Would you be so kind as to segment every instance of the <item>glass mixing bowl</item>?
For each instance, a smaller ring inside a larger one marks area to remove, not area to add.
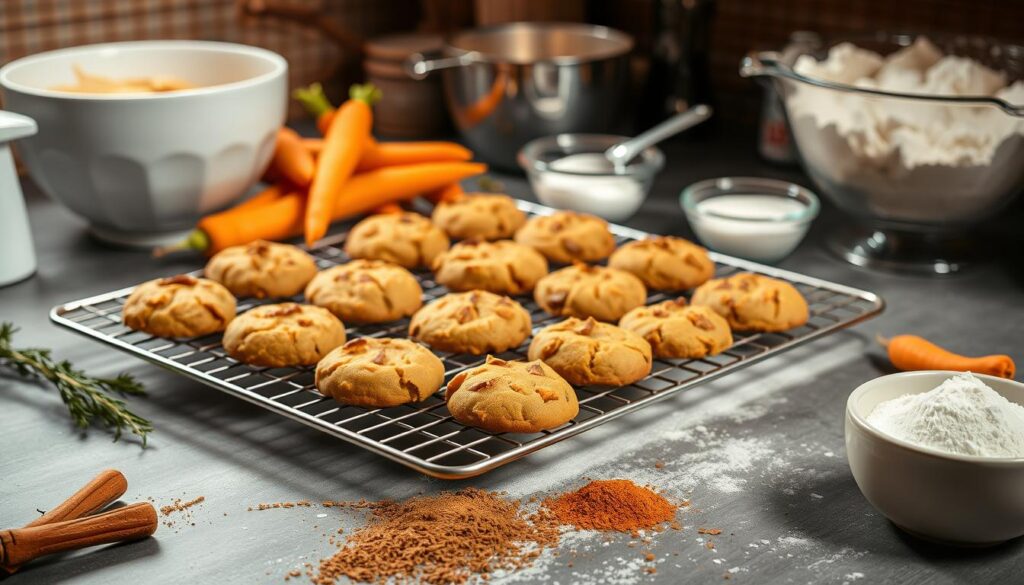
[[[748,55],[741,64],[740,76],[758,78],[772,84],[782,99],[794,141],[804,169],[818,187],[834,204],[857,220],[855,225],[831,238],[829,246],[848,261],[862,266],[941,274],[959,271],[971,257],[968,229],[1004,208],[1024,187],[1024,106],[988,96],[942,96],[893,92],[805,77],[792,69],[799,55],[808,54],[821,61],[832,47],[845,41],[885,56],[913,43],[916,35],[876,35],[868,37],[845,37],[783,53],[761,52]],[[857,117],[880,116],[912,120],[926,128],[958,127],[982,141],[996,134],[982,149],[983,155],[936,162],[932,141],[901,141],[896,148],[877,148],[873,129],[889,130],[882,125],[858,126]],[[1024,47],[978,37],[937,35],[928,37],[944,54],[968,57],[1006,75],[1008,85],[1024,78]]]

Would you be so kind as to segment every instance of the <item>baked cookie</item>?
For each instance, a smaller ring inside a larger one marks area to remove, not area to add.
[[[733,330],[773,332],[783,331],[805,324],[809,317],[809,309],[806,301],[795,287],[786,282],[754,273],[740,273],[724,278],[712,280],[697,288],[691,300],[691,304],[707,306],[726,319]]]
[[[705,249],[684,239],[670,236],[658,236],[647,239],[629,242],[618,248],[610,257],[608,266],[634,273],[649,288],[659,290],[677,290],[690,289],[703,284],[714,275],[714,266]]]
[[[224,286],[216,282],[187,275],[178,275],[170,277],[152,280],[138,285],[129,296],[123,308],[122,317],[124,324],[131,329],[146,332],[159,337],[195,337],[223,331],[236,315],[236,300]]]
[[[245,245],[229,247],[214,255],[207,264],[204,271],[205,276],[222,284],[237,297],[271,298],[288,297],[299,294],[317,272],[316,263],[310,255],[293,245],[258,240]]]
[[[440,359],[423,346],[407,339],[362,337],[354,339],[335,349],[322,359],[316,367],[315,382],[317,389],[323,394],[343,403],[359,406],[381,408],[423,401],[441,387],[444,379],[444,366]]]
[[[610,324],[598,322],[591,317],[583,320],[572,317],[564,321],[543,328],[534,336],[528,351],[528,359],[541,360],[552,368],[572,385],[607,385],[618,386],[630,384],[645,377],[650,373],[652,365],[652,351],[649,343],[635,333]]]
[[[688,306],[685,298],[681,297],[653,305],[637,308],[627,313],[619,322],[620,327],[637,333],[648,342],[656,356],[666,358],[680,358],[695,359],[717,354],[731,346],[733,340],[729,325],[725,319],[706,306]]]
[[[559,211],[547,216],[532,217],[523,227],[516,232],[515,241],[534,248],[550,260],[557,263],[569,263],[575,261],[593,262],[608,257],[615,247],[615,240],[604,220],[595,216],[571,211]]]
[[[345,251],[350,257],[383,260],[408,268],[431,265],[437,255],[448,249],[450,243],[445,233],[424,216],[410,212],[373,215],[356,224],[348,234],[345,244]]]
[[[495,240],[509,238],[526,222],[526,216],[516,205],[515,201],[507,195],[499,194],[473,193],[455,201],[439,203],[432,213],[432,222],[446,232],[448,236],[454,239],[466,239]]]
[[[549,313],[556,316],[591,317],[601,321],[616,322],[628,311],[646,303],[646,291],[642,282],[632,274],[616,269],[577,263],[549,274],[538,282],[534,292],[536,302]]]
[[[442,351],[477,355],[485,353],[499,353],[519,346],[529,337],[531,330],[530,314],[518,303],[510,298],[485,291],[473,291],[462,293],[451,293],[432,302],[416,313],[410,322],[409,333],[411,337]]]
[[[345,327],[340,320],[324,308],[293,303],[282,303],[259,306],[239,315],[226,329],[223,339],[223,347],[230,356],[242,362],[257,366],[278,367],[315,364],[326,354],[346,341]]]
[[[506,361],[488,355],[485,364],[459,373],[447,384],[446,397],[448,409],[456,421],[492,432],[509,432],[530,433],[557,427],[573,419],[579,412],[577,397],[572,387],[549,366],[540,361],[522,362]]]
[[[306,288],[305,295],[308,302],[326,308],[346,323],[378,323],[392,321],[411,315],[422,306],[422,290],[416,278],[407,270],[394,264],[378,260],[364,260],[360,259],[327,269],[316,275]]]
[[[517,295],[531,291],[541,277],[547,274],[548,264],[544,257],[534,249],[509,240],[490,242],[472,240],[459,243],[437,257],[433,265],[436,281],[453,291],[484,290],[500,294]]]

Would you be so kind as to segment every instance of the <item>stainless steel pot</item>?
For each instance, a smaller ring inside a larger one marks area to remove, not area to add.
[[[528,141],[543,136],[562,133],[610,132],[618,121],[628,78],[628,55],[634,44],[628,34],[601,26],[565,23],[512,23],[460,32],[447,40],[443,59],[429,60],[420,55],[413,55],[406,64],[410,76],[419,79],[443,68],[446,101],[456,125],[469,145],[480,157],[493,165],[516,170],[516,154]]]

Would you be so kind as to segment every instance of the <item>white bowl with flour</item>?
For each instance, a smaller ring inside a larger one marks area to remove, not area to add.
[[[856,388],[847,401],[845,432],[848,459],[855,481],[868,501],[901,529],[923,538],[963,546],[992,545],[1024,535],[1024,408],[1024,383],[983,375],[966,376],[951,371],[904,372],[874,379]]]

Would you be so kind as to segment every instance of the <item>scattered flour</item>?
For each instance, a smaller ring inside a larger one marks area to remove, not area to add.
[[[930,392],[906,395],[878,404],[866,420],[880,430],[902,440],[954,454],[993,457],[1024,457],[1024,407],[1009,401],[970,373],[952,376]]]

